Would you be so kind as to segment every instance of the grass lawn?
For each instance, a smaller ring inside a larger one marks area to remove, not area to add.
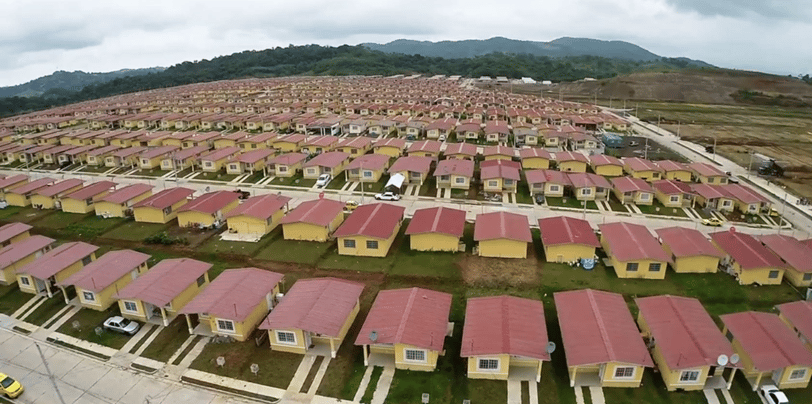
[[[83,308],[57,330],[59,332],[83,340],[96,343],[107,346],[114,349],[121,349],[131,337],[126,335],[103,329],[101,335],[97,335],[95,331],[96,327],[102,327],[103,322],[109,317],[119,315],[117,304],[105,311],[99,311]],[[78,323],[78,327],[74,327],[74,323]]]
[[[91,166],[89,165],[84,167],[79,171],[81,172],[102,173],[103,173],[111,169],[111,167],[107,167],[102,165],[95,166]]]
[[[456,199],[467,199],[469,198],[470,190],[456,189],[451,189],[451,198]]]
[[[534,203],[527,184],[523,181],[518,184],[516,195],[516,202],[523,204],[529,204],[533,205]]]
[[[337,251],[337,247],[333,246],[322,259],[318,262],[317,266],[322,269],[334,269],[367,272],[386,273],[392,266],[396,259],[396,254],[391,253],[384,257],[359,257],[355,256],[339,255]]]
[[[353,345],[354,337],[350,339],[350,333],[340,348],[335,358],[332,359],[327,369],[320,385],[317,390],[317,394],[329,397],[340,398],[344,400],[352,400],[359,386],[366,368],[363,363],[363,356],[361,347]]]
[[[651,205],[637,205],[641,212],[645,214],[658,215],[667,216],[688,217],[684,210],[680,208],[676,208],[666,207],[659,202],[660,201],[656,201]]]
[[[334,241],[326,242],[301,241],[293,240],[285,240],[281,237],[278,237],[258,253],[255,258],[263,260],[295,263],[309,265],[315,265],[327,252],[334,245]]]
[[[224,376],[284,389],[288,386],[303,357],[302,355],[284,352],[272,351],[266,343],[258,347],[252,339],[246,342],[235,342],[219,344],[209,343],[192,364],[191,368],[202,371]],[[256,377],[250,370],[250,366],[253,362],[259,365],[259,372]],[[217,366],[215,359],[222,355],[225,359],[225,364],[222,368]]]
[[[408,240],[401,243],[400,248],[393,252],[397,253],[397,257],[389,273],[390,275],[407,276],[434,277],[446,279],[458,279],[460,276],[459,269],[457,262],[463,258],[464,254],[447,252],[429,252],[415,251],[411,249]]]
[[[256,183],[263,179],[264,178],[266,178],[263,172],[264,171],[257,171],[242,182],[245,183]]]
[[[720,212],[728,221],[733,222],[743,222],[757,224],[766,224],[764,220],[758,215],[748,214],[743,214],[737,210],[732,212]]]
[[[303,177],[302,173],[297,173],[290,177],[281,177],[277,176],[274,180],[268,183],[270,185],[279,185],[294,186],[298,186],[297,184],[303,180]]]
[[[579,201],[573,197],[566,197],[562,198],[556,197],[545,197],[546,201],[549,206],[565,207],[577,209],[583,209],[584,205],[583,201]],[[587,201],[586,206],[587,209],[598,210],[597,204],[593,201]]]
[[[371,402],[379,380],[383,370],[383,366],[382,368],[377,366],[373,368],[367,388],[361,398],[361,402],[367,403]]]
[[[385,186],[388,181],[389,177],[388,175],[382,175],[380,179],[376,182],[372,183],[363,183],[364,188],[364,192],[367,192],[371,194],[383,192]],[[354,191],[360,193],[361,191],[361,185]]]
[[[626,208],[624,204],[619,201],[614,195],[611,195],[608,201],[609,204],[612,210],[616,212],[628,212],[630,211]]]
[[[227,174],[220,172],[202,172],[193,179],[198,180],[213,180],[229,182],[240,175],[234,174]]]
[[[68,234],[77,237],[94,239],[99,236],[127,222],[130,219],[124,218],[104,218],[96,216],[92,216],[84,220],[67,225],[65,228],[60,230],[60,232]]]
[[[35,325],[43,325],[43,324],[66,306],[64,299],[61,293],[56,293],[53,297],[49,298],[32,313],[24,319],[24,321]]]
[[[4,209],[0,209],[0,221],[11,222],[19,222],[30,223],[56,212],[52,210],[40,210],[29,207],[24,208],[20,207],[9,206]]]
[[[33,295],[22,292],[19,288],[16,283],[9,285],[0,285],[0,313],[10,315],[22,306],[33,297]]]
[[[222,253],[247,256],[249,257],[253,256],[262,248],[267,244],[265,238],[257,242],[231,241],[226,241],[220,240],[220,235],[215,235],[196,249],[199,252],[215,254]]]
[[[424,182],[421,186],[418,193],[419,196],[429,196],[434,197],[437,193],[436,183],[436,179],[432,174]]]
[[[143,223],[132,221],[126,221],[125,223],[103,234],[102,237],[112,239],[130,241],[141,241],[148,237],[166,230],[169,226],[173,225],[172,222],[165,224]]]
[[[346,176],[344,172],[340,172],[336,177],[334,177],[326,187],[328,189],[340,190],[346,183]]]
[[[60,211],[51,211],[50,214],[43,217],[31,223],[33,226],[40,227],[44,227],[50,229],[64,229],[69,226],[80,222],[91,217],[90,214],[86,214],[68,213]]]
[[[702,219],[706,219],[714,217],[709,211],[698,207],[697,207],[694,209],[697,213]]]
[[[170,172],[159,168],[154,168],[152,169],[144,169],[137,171],[131,175],[136,175],[154,177],[160,177]]]
[[[162,327],[159,333],[148,347],[143,351],[142,356],[165,363],[180,347],[189,336],[187,324],[184,316],[179,316],[167,327]]]

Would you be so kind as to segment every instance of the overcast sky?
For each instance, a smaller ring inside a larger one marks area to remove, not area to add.
[[[662,56],[683,56],[704,61],[718,66],[786,74],[812,73],[812,45],[808,42],[812,28],[812,0],[625,0],[463,1],[457,0],[437,1],[413,0],[408,2],[299,0],[291,1],[260,0],[228,1],[147,0],[133,1],[105,0],[25,0],[5,3],[0,18],[0,86],[20,84],[58,70],[104,72],[127,68],[166,66],[248,50],[259,50],[279,46],[310,44],[333,45],[385,42],[401,38],[438,41],[442,40],[485,39],[495,36],[537,41],[548,41],[564,36],[629,41]]]

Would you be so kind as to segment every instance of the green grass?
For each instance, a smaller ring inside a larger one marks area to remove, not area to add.
[[[442,372],[431,372],[400,370],[396,370],[386,401],[387,403],[396,404],[408,404],[419,403],[424,392],[430,394],[430,403],[452,403],[452,388],[453,381],[449,379],[449,374]],[[440,360],[447,360],[447,358],[441,358]]]
[[[272,351],[267,344],[257,347],[253,339],[246,342],[236,342],[220,344],[208,343],[198,357],[192,362],[191,368],[202,371],[224,376],[284,389],[288,386],[303,357],[302,355],[284,352]],[[259,365],[259,372],[256,377],[249,369],[252,363]],[[222,367],[217,367],[216,360],[218,356],[223,356],[226,364]]]
[[[99,311],[83,308],[58,329],[58,332],[83,340],[103,345],[115,349],[121,349],[131,337],[126,335],[106,330],[102,330],[101,335],[96,334],[95,329],[102,326],[103,322],[111,316],[120,315],[118,311],[118,305],[114,304],[111,308],[105,311]],[[78,322],[79,327],[74,327],[74,322]]]
[[[290,177],[277,177],[272,181],[267,184],[272,185],[298,186],[298,182],[300,182],[304,180],[301,172],[297,172],[297,173]]]
[[[622,202],[621,202],[612,194],[609,199],[608,202],[612,210],[616,212],[624,212],[628,213],[629,211]]]
[[[436,183],[436,179],[433,175],[429,175],[427,179],[423,183],[420,188],[418,192],[418,196],[429,196],[434,197],[437,193]]]
[[[56,293],[53,297],[49,298],[33,312],[24,319],[24,321],[36,325],[42,325],[66,306],[64,299],[61,293]]]
[[[240,255],[250,257],[255,255],[266,243],[264,238],[257,242],[231,241],[226,241],[220,240],[220,235],[215,235],[196,249],[196,251],[203,253],[220,254],[229,254]]]
[[[330,362],[320,385],[317,390],[317,394],[329,397],[334,397],[346,400],[352,400],[359,386],[366,368],[363,363],[363,356],[361,348],[353,344],[354,339],[349,336],[345,339],[336,356]]]
[[[166,230],[172,223],[165,224],[143,223],[132,221],[128,221],[119,226],[103,234],[102,237],[111,239],[129,241],[135,241],[139,242],[148,237]]]
[[[665,216],[688,217],[686,213],[680,208],[665,207],[658,201],[654,201],[653,205],[637,205],[641,212],[645,214],[658,215]]]
[[[584,205],[583,201],[580,201],[573,197],[566,197],[562,198],[558,197],[545,197],[546,201],[549,206],[564,207],[576,209],[583,209]],[[587,209],[598,210],[597,204],[593,201],[587,201],[586,206]]]
[[[396,255],[391,253],[384,257],[362,257],[342,255],[338,255],[337,247],[333,247],[328,252],[318,263],[317,266],[322,269],[333,269],[355,271],[363,272],[384,273],[388,271],[392,266],[396,259]]]
[[[227,174],[220,172],[202,172],[193,179],[198,180],[212,180],[228,182],[234,179],[240,175],[234,174]]]
[[[68,213],[60,211],[54,211],[31,224],[38,227],[44,227],[50,229],[64,229],[69,226],[79,223],[86,219],[90,218],[90,214],[86,214]]]
[[[107,167],[102,164],[101,165],[95,166],[86,166],[81,169],[80,172],[101,173],[103,173],[111,169],[111,167]]]
[[[160,177],[168,173],[169,173],[169,171],[163,170],[159,167],[155,167],[157,168],[149,169],[142,169],[132,174],[135,175],[146,176],[153,177]]]
[[[315,265],[335,243],[334,241],[326,242],[321,242],[290,240],[285,240],[281,237],[278,237],[257,253],[255,257],[262,260],[294,263],[308,265]]]
[[[50,210],[40,210],[29,207],[24,208],[20,207],[9,206],[4,209],[0,209],[0,221],[9,222],[16,222],[31,223],[54,213],[56,211]]]
[[[370,380],[366,390],[361,399],[361,402],[366,403],[370,403],[372,399],[377,386],[377,384],[383,371],[383,367],[375,366],[370,376]]]
[[[263,172],[264,171],[257,171],[242,182],[245,183],[249,183],[253,184],[258,182],[264,178],[266,178]]]
[[[527,184],[522,180],[518,185],[516,196],[516,202],[522,204],[528,204],[533,205],[534,203],[533,199],[531,195]]]
[[[701,391],[684,392],[668,392],[659,374],[655,375],[651,370],[647,369],[644,374],[641,386],[637,388],[604,388],[603,391],[607,403],[619,403],[623,402],[634,403],[669,404],[685,404],[706,403],[707,401]]]
[[[325,188],[330,189],[338,190],[340,189],[347,183],[346,178],[346,174],[343,172],[341,172],[331,180],[329,184]]]
[[[21,291],[16,283],[9,285],[0,285],[0,313],[11,315],[33,297],[32,295]]]
[[[458,263],[464,256],[462,253],[440,252],[425,252],[412,250],[408,241],[401,242],[400,249],[392,252],[397,254],[397,258],[388,274],[402,276],[436,277],[444,279],[457,279],[460,277]]]
[[[86,239],[94,239],[99,236],[118,226],[123,224],[129,220],[125,218],[104,218],[96,216],[93,216],[79,222],[70,224],[59,231],[70,236]]]
[[[148,347],[143,351],[142,356],[165,363],[180,347],[189,336],[188,329],[184,316],[179,316],[167,327],[162,327],[159,333]]]

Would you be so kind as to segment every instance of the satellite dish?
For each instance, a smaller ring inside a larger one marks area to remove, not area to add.
[[[259,371],[259,365],[255,363],[252,363],[250,366],[250,371],[255,375],[253,376],[257,376]]]
[[[740,357],[739,355],[734,353],[734,354],[730,356],[729,361],[732,364],[736,364],[740,361]]]
[[[555,351],[556,347],[556,346],[555,342],[551,341],[547,344],[546,348],[546,352],[549,354],[553,353]]]
[[[720,354],[717,359],[717,364],[720,366],[726,366],[729,360],[728,356],[724,354]]]
[[[220,367],[224,366],[225,362],[225,358],[222,356],[218,356],[216,359],[216,364]]]
[[[377,341],[378,337],[378,335],[376,331],[371,331],[369,337],[370,341],[375,342]]]

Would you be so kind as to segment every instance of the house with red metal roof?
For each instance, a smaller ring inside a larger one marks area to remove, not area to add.
[[[30,229],[33,227],[25,223],[13,222],[0,226],[0,246],[4,247],[16,242],[21,241],[30,237]]]
[[[151,223],[167,223],[177,217],[179,209],[187,203],[189,198],[195,191],[191,189],[179,187],[167,188],[159,192],[136,203],[132,206],[134,218],[136,222]]]
[[[535,169],[550,169],[550,162],[552,159],[552,155],[543,148],[523,148],[519,150],[519,157],[520,155],[522,169],[526,170]]]
[[[107,167],[137,167],[139,163],[138,156],[147,150],[147,147],[139,146],[132,146],[130,147],[124,147],[111,153],[104,158],[104,165]],[[53,151],[57,148],[53,149],[49,149],[49,152]]]
[[[389,165],[389,161],[390,157],[384,154],[366,154],[352,160],[345,168],[344,172],[347,181],[364,182],[377,182],[381,177]]]
[[[414,287],[414,288],[379,291],[354,344],[363,347],[365,365],[383,362],[379,357],[394,357],[395,369],[422,371],[435,371],[439,356],[444,354],[443,350],[445,337],[450,336],[454,325],[448,321],[451,307],[452,295],[446,293]]]
[[[267,194],[248,198],[231,211],[225,214],[229,231],[231,233],[250,235],[254,235],[260,237],[272,231],[280,222],[285,213],[288,209],[288,204],[291,199],[290,197],[274,194]]]
[[[137,203],[151,196],[153,186],[148,184],[138,183],[123,187],[108,194],[93,205],[97,216],[107,217],[123,217],[132,216],[132,207]]]
[[[180,314],[184,314],[190,334],[195,335],[228,337],[241,342],[246,341],[257,327],[265,318],[276,303],[283,277],[281,274],[263,269],[249,267],[225,270],[187,304],[181,309]]]
[[[266,175],[271,175],[286,178],[294,176],[297,173],[302,171],[302,166],[307,158],[307,154],[292,152],[269,157],[266,161]]]
[[[623,175],[624,166],[623,162],[614,156],[606,155],[592,155],[588,157],[590,167],[596,174],[611,177],[617,177]]]
[[[160,167],[161,161],[167,158],[171,158],[172,154],[179,150],[181,146],[175,146],[171,145],[169,146],[161,146],[147,150],[140,154],[139,159],[139,167],[143,170],[150,170],[157,167]]]
[[[706,236],[698,230],[676,226],[656,230],[663,248],[672,260],[671,265],[673,270],[678,273],[715,273],[724,254],[710,242]]]
[[[690,168],[686,164],[670,160],[661,160],[654,163],[664,171],[663,179],[666,179],[684,182],[691,182],[692,178],[692,173]]]
[[[751,311],[723,315],[719,316],[724,326],[722,332],[731,340],[734,350],[740,356],[743,367],[742,372],[755,391],[765,382],[776,385],[779,389],[806,388],[812,376],[812,353],[804,345],[798,337],[776,314]]]
[[[489,119],[484,125],[483,132],[485,136],[485,140],[492,143],[501,142],[506,143],[511,132],[507,121],[493,119]]]
[[[345,203],[334,200],[323,198],[302,202],[280,219],[279,223],[283,226],[283,238],[286,240],[294,240],[326,242],[333,233],[344,221],[344,212]]]
[[[547,262],[572,262],[584,259],[596,259],[595,250],[601,245],[593,229],[587,221],[566,216],[556,216],[538,220],[541,235],[541,239]]]
[[[552,197],[563,197],[566,185],[569,185],[568,177],[565,173],[554,170],[543,169],[539,170],[531,170],[525,171],[525,176],[531,195],[531,196],[542,195]]]
[[[707,163],[696,162],[688,165],[688,169],[692,172],[692,180],[695,182],[699,182],[703,184],[716,185],[728,184],[728,178],[727,174],[715,166]]]
[[[303,177],[307,179],[316,179],[323,174],[329,174],[336,178],[343,170],[345,166],[350,162],[350,155],[346,153],[335,151],[329,151],[317,155],[303,164]]]
[[[473,161],[477,154],[477,148],[474,144],[461,142],[462,143],[451,143],[447,144],[446,148],[443,152],[444,157],[447,159],[460,159]]]
[[[600,175],[591,173],[563,173],[567,178],[566,186],[578,201],[608,200],[612,188],[612,184],[607,179]]]
[[[17,175],[6,177],[0,179],[0,198],[5,198],[6,193],[15,188],[25,185],[29,180],[28,176],[20,174],[21,175]]]
[[[614,293],[589,289],[553,293],[561,333],[571,387],[598,385],[602,387],[640,387],[645,368],[654,366],[653,361],[622,295]]]
[[[213,226],[217,227],[225,222],[226,215],[239,205],[239,194],[231,191],[217,191],[204,194],[193,199],[178,209],[178,223],[180,227],[197,227],[204,228]]]
[[[79,179],[67,179],[42,188],[36,191],[31,197],[31,204],[34,208],[43,209],[61,209],[61,198],[66,195],[78,190],[82,188],[84,180]]]
[[[62,211],[68,213],[80,213],[85,214],[94,211],[94,204],[101,200],[110,193],[115,190],[117,183],[110,181],[100,181],[87,185],[80,189],[64,196],[61,200]]]
[[[796,335],[807,348],[812,353],[812,301],[804,301],[802,300],[793,302],[781,304],[776,306],[779,312],[779,317]]]
[[[45,293],[50,299],[57,290],[57,285],[96,259],[95,252],[99,247],[81,242],[67,242],[49,251],[38,258],[17,270],[17,280],[20,290],[27,293],[36,294]]]
[[[776,234],[758,236],[758,240],[787,264],[784,274],[784,278],[788,280],[792,285],[799,288],[812,286],[812,249],[792,236]]]
[[[284,153],[291,152],[299,152],[301,149],[303,144],[306,139],[306,136],[301,134],[291,134],[283,136],[277,138],[273,141],[272,146],[274,149],[279,150]]]
[[[503,146],[499,145],[493,146],[484,146],[482,155],[486,161],[491,160],[512,160],[515,155],[515,149],[512,147]]]
[[[474,160],[458,159],[449,158],[438,162],[433,174],[436,180],[436,184],[437,188],[461,189],[468,190],[473,179],[474,171]]]
[[[384,203],[374,203],[360,206],[353,211],[333,234],[338,243],[338,254],[343,255],[385,257],[400,229],[403,220],[405,207]]]
[[[718,328],[715,322],[697,299],[693,298],[664,295],[634,299],[640,311],[636,320],[644,338],[649,341],[652,357],[668,391],[682,390],[689,391],[723,388],[729,390],[732,384],[737,370],[743,366],[735,356],[733,347]]]
[[[31,197],[38,191],[56,182],[55,179],[44,177],[24,184],[18,187],[16,187],[5,192],[4,197],[9,206],[15,206],[24,207],[31,204]]]
[[[198,164],[199,157],[210,150],[208,146],[196,146],[194,147],[188,148],[176,151],[165,157],[161,162],[161,169],[166,171],[177,170],[184,170],[188,168],[192,168]]]
[[[630,177],[642,179],[648,182],[659,180],[663,177],[664,171],[663,169],[653,162],[649,160],[636,157],[624,158],[622,161],[624,166],[624,170]]]
[[[736,277],[741,285],[755,284],[762,285],[780,285],[782,281],[787,265],[775,254],[762,244],[753,236],[732,230],[730,231],[717,232],[709,234],[713,244],[723,252],[724,256],[720,262],[722,269],[726,272]]]
[[[513,192],[514,194],[517,190],[518,184],[521,178],[520,173],[520,163],[509,160],[487,160],[480,163],[480,178],[482,182],[484,191],[494,193]]]
[[[438,141],[432,140],[423,140],[414,142],[407,150],[407,155],[417,157],[429,157],[436,161],[440,153],[442,143]]]
[[[242,150],[238,147],[225,147],[227,148],[218,149],[205,153],[201,154],[198,159],[198,164],[204,172],[221,172],[227,163],[241,154]]]
[[[438,251],[457,252],[466,247],[460,241],[464,231],[466,211],[443,207],[433,207],[416,210],[405,232],[410,238],[410,246],[412,250],[423,251]]]
[[[114,296],[117,291],[122,289],[143,274],[148,270],[147,262],[150,256],[143,253],[131,250],[114,250],[106,253],[96,260],[88,264],[77,272],[57,284],[62,289],[66,304],[69,304],[67,288],[74,287],[79,301],[80,306],[99,311],[104,311],[117,302]]]
[[[372,146],[374,154],[382,154],[391,157],[400,157],[405,149],[406,147],[406,143],[405,139],[394,137],[396,138],[388,138],[378,139],[374,141]]]
[[[359,136],[357,137],[341,139],[335,149],[348,154],[352,157],[357,157],[365,154],[372,148],[372,139],[365,136]]]
[[[300,279],[290,289],[266,318],[262,322],[259,328],[268,331],[271,350],[305,354],[312,350],[318,354],[318,347],[326,348],[330,354],[334,358],[357,315],[360,309],[360,296],[364,288],[363,284],[336,278],[322,278]]]
[[[226,164],[226,174],[238,174],[264,172],[266,161],[267,159],[275,154],[275,150],[271,148],[263,148],[247,151],[237,156]]]
[[[536,383],[540,382],[543,361],[550,361],[550,352],[547,351],[548,339],[543,305],[541,301],[509,296],[469,298],[467,301],[460,356],[468,359],[467,376],[473,379],[486,379],[507,380],[510,372],[519,373],[523,371]]]
[[[618,277],[625,278],[664,279],[667,266],[671,259],[654,236],[649,231],[645,226],[620,222],[599,225],[600,233],[600,243]]]
[[[455,130],[456,134],[456,138],[458,141],[469,140],[475,140],[479,139],[482,129],[482,125],[481,120],[473,119],[467,119],[469,120],[464,120],[459,123]]]
[[[612,178],[611,180],[613,192],[617,199],[624,204],[629,203],[633,203],[639,205],[652,205],[654,200],[654,194],[653,189],[649,183],[642,179],[627,176]]]
[[[767,198],[750,188],[739,184],[731,184],[722,185],[722,188],[727,194],[731,196],[734,202],[736,211],[737,209],[744,214],[758,214],[763,211],[769,211],[771,203]]]
[[[585,172],[588,164],[588,159],[584,154],[577,152],[571,152],[556,152],[554,156],[558,170],[564,172]]]
[[[479,244],[475,250],[478,256],[501,258],[526,258],[528,246],[532,241],[528,220],[525,215],[507,212],[480,213],[476,217],[474,233],[474,240]]]
[[[34,235],[10,244],[4,244],[0,251],[0,285],[9,285],[17,282],[17,270],[33,261],[50,250],[55,240],[41,235]]]
[[[722,185],[713,185],[701,183],[697,184],[692,184],[691,188],[695,196],[695,204],[703,207],[707,209],[715,209],[724,212],[733,212],[735,205],[735,200],[732,195],[727,192]]]
[[[338,146],[340,138],[336,136],[328,135],[324,136],[311,136],[306,139],[302,145],[301,150],[304,153],[311,155],[315,155],[333,151]]]
[[[442,136],[447,138],[450,137],[451,132],[456,126],[458,121],[454,118],[445,118],[437,119],[426,126],[426,137],[429,139],[437,139]]]
[[[390,175],[400,174],[404,176],[405,179],[404,184],[410,184],[421,185],[426,180],[431,169],[431,165],[435,160],[431,157],[425,156],[421,156],[410,154],[410,155],[398,158],[388,170]]]
[[[655,197],[664,207],[672,208],[693,207],[694,199],[693,197],[694,193],[692,187],[688,184],[674,180],[664,179],[651,182],[653,188]]]

